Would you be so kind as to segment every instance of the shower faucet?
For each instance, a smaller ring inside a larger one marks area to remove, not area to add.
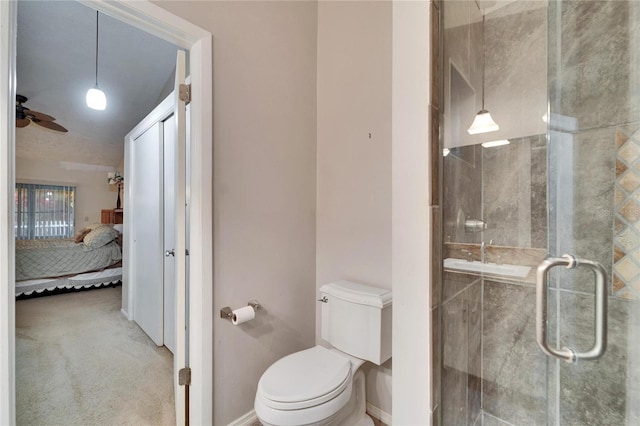
[[[486,252],[486,248],[491,245],[493,245],[494,241],[492,238],[487,245],[484,239],[481,243],[480,249],[481,255],[481,263],[485,264],[486,262],[487,264]]]
[[[468,250],[461,250],[462,253],[466,253],[467,257],[467,262],[473,262],[473,255],[472,251]]]

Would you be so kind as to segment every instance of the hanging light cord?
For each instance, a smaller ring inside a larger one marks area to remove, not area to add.
[[[482,66],[482,110],[485,111],[485,65],[486,61],[485,54],[486,56],[485,41],[485,15],[481,9],[482,17],[482,43],[483,41],[482,50],[483,57]]]
[[[99,13],[100,12],[96,11],[96,55],[95,66],[96,81],[95,83],[97,88],[98,84],[98,47],[99,27]]]

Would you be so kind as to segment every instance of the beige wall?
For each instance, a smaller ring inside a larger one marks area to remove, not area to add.
[[[162,2],[159,6],[213,33],[214,163],[214,310],[214,425],[225,425],[252,410],[258,379],[267,367],[282,356],[314,345],[315,298],[316,74],[317,3],[310,2]],[[251,299],[256,299],[265,307],[254,321],[235,327],[218,316],[217,311],[224,306],[241,307]]]
[[[255,297],[266,307],[259,319],[239,328],[216,318],[214,333],[214,423],[224,425],[251,410],[257,382],[263,370],[282,355],[313,345],[317,312],[313,316],[318,285],[337,279],[346,278],[392,288],[392,257],[402,266],[405,248],[413,243],[399,245],[400,250],[392,256],[391,81],[391,2],[167,2],[158,5],[212,32],[214,39],[214,274],[214,305],[216,310],[225,305],[240,306]],[[419,195],[426,190],[427,90],[418,94],[424,105],[407,105],[410,112],[423,112],[415,124],[421,129],[410,134],[411,143],[401,152],[414,162],[419,173],[402,176],[407,210],[417,222],[402,228],[417,231],[420,243],[411,260],[427,256],[426,201],[416,210],[410,208],[417,184]],[[425,321],[419,326],[420,336],[428,334],[427,280],[423,266],[416,278],[409,275],[402,293],[412,322],[418,311]],[[391,363],[368,372],[368,401],[391,414]],[[420,406],[427,407],[429,401],[422,389],[428,387],[428,355],[421,351],[409,358],[401,384],[419,385]],[[411,352],[411,322],[399,343],[402,352]],[[426,15],[416,25],[425,41],[417,47],[426,55]],[[409,398],[413,390],[399,389],[395,398]],[[421,376],[410,378],[414,361],[425,365],[416,371]],[[411,412],[405,419],[425,418]],[[414,45],[406,58],[417,53]],[[424,72],[424,82],[427,87],[428,72]],[[419,348],[428,347],[426,338]]]
[[[391,1],[326,2],[322,1],[318,5],[318,57],[317,222],[316,287],[335,280],[348,279],[386,288],[392,288],[391,268]],[[367,400],[387,413],[391,413],[391,360],[379,368],[367,367]],[[319,342],[319,309],[316,308],[316,335]]]
[[[76,231],[91,223],[99,223],[101,218],[101,209],[115,208],[116,204],[117,193],[107,184],[107,171],[75,170],[65,167],[57,160],[29,159],[31,158],[16,157],[16,182],[37,183],[67,184],[76,185],[75,210],[75,219]],[[89,169],[90,165],[86,165]]]

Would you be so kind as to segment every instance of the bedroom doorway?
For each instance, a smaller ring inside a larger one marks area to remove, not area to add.
[[[191,358],[188,365],[194,378],[190,388],[189,413],[192,423],[204,424],[212,422],[212,346],[211,342],[212,324],[212,224],[209,219],[212,206],[212,130],[211,125],[212,103],[211,34],[183,20],[148,2],[124,2],[87,1],[82,3],[189,50],[192,91],[194,95],[190,105],[192,118],[190,132],[192,136],[190,149],[194,154],[191,172],[187,179],[190,183],[193,208],[190,214],[190,239],[192,250],[190,258],[190,283],[188,320],[191,325],[188,338],[191,343]],[[0,154],[0,173],[5,184],[0,189],[2,208],[0,214],[0,331],[0,390],[0,424],[15,424],[15,371],[15,326],[14,322],[15,306],[13,282],[14,278],[13,216],[14,160],[15,134],[14,130],[15,110],[15,67],[16,49],[15,42],[17,6],[15,2],[0,2],[0,53],[2,65],[0,69],[0,128],[2,132]],[[183,423],[186,413],[182,404],[176,404],[177,423]],[[185,388],[180,385],[178,398],[184,397]],[[173,375],[177,383],[177,367]]]

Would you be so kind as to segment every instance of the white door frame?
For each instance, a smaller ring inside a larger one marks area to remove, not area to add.
[[[191,192],[190,231],[190,247],[189,348],[192,379],[190,390],[190,420],[192,424],[212,424],[213,378],[213,293],[212,282],[213,276],[212,171],[212,35],[206,31],[148,1],[102,0],[79,0],[86,5],[189,50],[190,70],[192,90],[190,134],[191,164],[190,182]],[[17,5],[15,1],[0,1],[0,180],[4,185],[0,184],[0,425],[15,424],[15,315],[13,216],[14,175],[16,50]]]

